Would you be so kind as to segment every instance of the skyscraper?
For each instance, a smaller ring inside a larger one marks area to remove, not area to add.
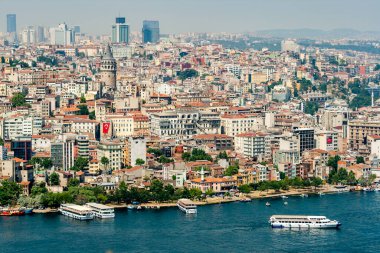
[[[143,21],[142,36],[143,34],[143,43],[156,43],[158,42],[160,38],[159,21],[150,21],[147,20]]]
[[[116,24],[112,26],[112,42],[115,43],[124,43],[128,44],[129,42],[129,25],[125,23],[125,18],[123,17],[117,17],[116,20]]]
[[[50,43],[53,45],[65,45],[63,46],[73,45],[74,43],[75,33],[73,29],[69,29],[67,25],[64,22],[63,24],[59,24],[59,26],[50,29]]]
[[[7,32],[10,33],[16,33],[16,14],[7,14]]]

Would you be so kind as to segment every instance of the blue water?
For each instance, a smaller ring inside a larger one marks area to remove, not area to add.
[[[380,252],[380,192],[368,193],[346,193],[333,195],[315,196],[307,198],[293,197],[287,199],[288,205],[284,207],[282,199],[270,199],[271,207],[265,207],[266,200],[255,200],[250,203],[233,203],[198,207],[198,212],[196,216],[189,217],[175,208],[139,211],[123,210],[117,211],[115,220],[76,221],[58,214],[38,214],[22,217],[0,217],[0,252],[165,252]],[[267,222],[269,217],[274,214],[302,214],[325,215],[332,219],[337,219],[343,224],[340,230],[278,230],[270,228]]]

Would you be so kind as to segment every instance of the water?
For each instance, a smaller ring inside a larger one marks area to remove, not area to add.
[[[156,252],[380,252],[380,192],[368,193],[346,193],[333,195],[311,196],[309,198],[291,197],[287,199],[288,205],[284,207],[282,199],[270,200],[271,206],[265,207],[266,200],[255,200],[250,203],[233,203],[199,207],[197,216],[188,217],[176,208],[138,211],[124,210],[117,211],[115,220],[76,221],[58,214],[34,215],[22,217],[0,217],[0,252]],[[337,219],[343,224],[340,230],[278,230],[270,228],[267,222],[272,214],[302,214],[325,215],[332,219]]]

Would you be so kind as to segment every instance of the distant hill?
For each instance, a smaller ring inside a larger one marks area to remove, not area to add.
[[[380,31],[364,31],[364,32],[351,29],[337,29],[326,31],[327,30],[311,29],[277,29],[275,30],[263,30],[255,32],[255,35],[259,36],[270,37],[284,38],[307,39],[367,39],[380,40]]]

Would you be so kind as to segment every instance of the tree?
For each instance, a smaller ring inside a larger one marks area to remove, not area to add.
[[[198,77],[199,75],[199,74],[196,70],[192,69],[187,69],[183,71],[178,74],[179,79],[183,81],[189,78],[191,78]]]
[[[315,189],[321,185],[322,185],[323,182],[321,178],[317,177],[313,177],[311,180],[311,185],[315,187]]]
[[[193,199],[200,199],[202,195],[202,191],[200,189],[196,188],[192,188],[189,190],[190,198]]]
[[[163,155],[163,154],[162,150],[158,149],[150,148],[148,148],[147,153],[152,154],[156,157],[159,157]]]
[[[337,170],[338,166],[338,160],[339,162],[341,160],[340,156],[337,155],[333,157],[329,157],[327,165],[331,167],[336,170]]]
[[[239,167],[236,165],[232,165],[228,167],[227,168],[224,173],[225,176],[230,176],[234,175],[238,173]]]
[[[103,166],[107,167],[109,163],[109,159],[108,158],[103,156],[101,159],[101,161],[100,161]]]
[[[83,94],[80,98],[80,103],[82,104],[86,103],[86,99]]]
[[[364,164],[365,163],[364,158],[365,157],[359,156],[357,157],[356,158],[356,163],[359,164]]]
[[[42,183],[36,184],[34,185],[31,190],[31,196],[35,196],[43,194],[48,192],[48,191],[44,182],[40,182]]]
[[[1,182],[0,189],[0,205],[4,206],[8,205],[12,205],[16,203],[19,196],[22,192],[21,186],[14,182],[8,181],[9,180],[5,180]]]
[[[170,159],[162,155],[158,158],[158,159],[157,161],[162,164],[169,163],[173,162],[175,160],[171,159]]]
[[[140,166],[146,163],[145,162],[143,159],[139,158],[137,158],[135,162],[136,165]]]
[[[212,188],[208,188],[210,189],[207,189],[205,193],[207,196],[211,196],[215,194]]]
[[[76,187],[80,185],[80,181],[76,178],[71,178],[68,183],[68,187]]]
[[[84,170],[88,168],[88,164],[89,162],[87,158],[82,157],[78,157],[74,162],[74,167],[76,171]]]
[[[312,115],[314,115],[317,111],[318,113],[319,108],[319,104],[316,102],[307,101],[305,104],[305,113]]]
[[[78,109],[80,109],[79,114],[82,115],[89,115],[90,113],[88,109],[87,105],[81,104],[83,105],[78,105]]]
[[[95,111],[93,111],[89,113],[89,119],[94,120],[96,119],[96,116]]]
[[[217,158],[222,159],[228,159],[228,155],[227,155],[226,151],[221,152],[219,153]]]
[[[183,153],[182,155],[182,159],[186,161],[192,161],[203,160],[207,160],[212,161],[212,157],[205,152],[204,150],[195,148],[195,149],[192,150],[191,154],[187,152]]]
[[[245,184],[246,185],[242,185],[238,187],[239,191],[243,193],[249,193],[253,190],[252,189],[249,185]]]
[[[55,172],[53,172],[49,177],[49,182],[51,186],[55,186],[60,184],[60,180],[59,175]]]
[[[40,164],[43,168],[48,169],[52,167],[53,165],[52,160],[48,158],[45,158],[41,159],[41,164]]]
[[[0,146],[4,146],[4,141],[0,136]]]
[[[26,101],[25,96],[23,93],[17,92],[19,93],[15,93],[13,97],[11,98],[11,102],[13,107],[24,106],[26,105]]]

